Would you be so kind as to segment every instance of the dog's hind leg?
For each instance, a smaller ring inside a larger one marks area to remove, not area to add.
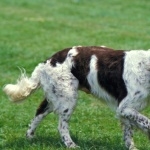
[[[70,136],[68,123],[75,106],[75,103],[76,99],[71,99],[69,100],[73,102],[71,103],[70,101],[69,104],[65,100],[61,106],[62,107],[58,110],[59,112],[58,111],[59,121],[58,130],[60,134],[61,138],[65,145],[69,148],[74,148],[78,146],[73,142],[73,141]]]
[[[124,135],[123,140],[124,138],[125,145],[128,149],[129,147],[129,150],[137,150],[134,144],[133,137],[133,127],[129,122],[128,120],[124,119],[122,121],[121,119],[121,124],[123,129]]]
[[[57,67],[52,67],[48,64],[47,68],[43,73],[41,79],[41,84],[45,93],[46,98],[47,96],[48,102],[51,102],[53,107],[53,111],[58,115],[59,119],[58,131],[59,131],[61,138],[64,143],[67,147],[72,148],[76,147],[76,145],[71,139],[68,127],[68,123],[72,113],[76,105],[77,98],[78,96],[78,91],[77,93],[79,83],[78,81],[73,75],[70,71],[70,67],[69,69],[68,66],[67,62],[61,65],[58,64]]]
[[[62,83],[61,87],[60,84],[58,88],[56,84],[54,89],[55,97],[56,99],[51,100],[53,101],[54,111],[58,114],[59,120],[58,130],[60,134],[61,138],[65,145],[69,148],[73,148],[77,147],[75,143],[73,141],[70,136],[68,123],[71,116],[76,105],[78,95],[77,90],[78,86],[78,82],[79,81],[70,79],[65,81],[65,83],[64,85],[62,81],[61,83]]]
[[[28,129],[26,134],[27,138],[31,138],[29,139],[33,138],[34,134],[35,131],[37,127],[44,117],[53,111],[53,107],[52,104],[49,103],[46,98],[45,98],[40,105],[36,112],[36,114],[33,120],[32,119],[30,126],[29,124],[29,129]]]

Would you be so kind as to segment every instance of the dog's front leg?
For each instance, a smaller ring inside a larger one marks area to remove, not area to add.
[[[131,124],[130,124],[128,120],[124,119],[121,121],[121,124],[123,129],[124,135],[123,140],[124,138],[125,146],[130,150],[139,150],[135,147],[134,143],[133,138],[133,128]]]
[[[128,107],[123,107],[125,108],[119,108],[118,110],[120,117],[126,119],[129,123],[129,124],[139,128],[140,129],[147,134],[148,134],[149,137],[150,133],[150,120],[148,118],[141,114],[139,112],[132,108]],[[125,141],[128,144],[126,145],[129,149],[130,150],[137,150],[134,146],[134,144],[132,144],[131,137],[132,134],[131,133],[130,134],[131,130],[128,125],[128,129],[126,126],[125,131],[126,132],[125,135],[127,137]],[[130,142],[129,143],[127,139],[129,139]]]

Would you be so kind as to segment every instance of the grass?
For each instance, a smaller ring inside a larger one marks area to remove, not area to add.
[[[37,64],[45,59],[57,51],[69,46],[80,45],[105,45],[118,49],[149,49],[150,37],[150,20],[149,13],[150,1],[144,0],[126,0],[125,2],[118,0],[108,1],[110,0],[96,0],[92,1],[82,0],[65,0],[63,1],[57,0],[1,0],[0,2],[0,88],[1,86],[0,95],[0,149],[5,150],[20,150],[24,149],[33,150],[57,150],[55,149],[62,150],[66,149],[60,139],[57,129],[57,117],[53,114],[48,116],[41,124],[37,130],[35,139],[30,141],[25,138],[25,133],[27,129],[29,122],[33,118],[35,111],[43,97],[43,93],[40,90],[34,94],[26,101],[23,104],[15,105],[9,102],[7,98],[2,91],[3,84],[15,82],[19,75],[19,71],[18,67],[24,67],[29,75]],[[81,92],[79,98],[78,105],[71,119],[70,124],[71,135],[82,150],[125,150],[124,144],[122,140],[122,134],[119,122],[114,118],[115,114],[105,105],[97,99],[85,94]],[[141,150],[146,150],[150,149],[150,145],[146,136],[139,132],[135,132],[135,139],[137,147]],[[143,113],[150,117],[150,109],[146,109]]]

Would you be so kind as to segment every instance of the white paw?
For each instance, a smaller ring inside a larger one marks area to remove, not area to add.
[[[70,143],[68,143],[67,146],[69,148],[81,148],[79,146],[72,142]]]
[[[29,131],[27,131],[26,136],[28,139],[33,139],[34,137],[34,133]]]
[[[129,150],[139,150],[137,148],[132,146],[132,147],[129,148]]]

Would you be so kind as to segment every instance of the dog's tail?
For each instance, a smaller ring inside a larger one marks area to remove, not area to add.
[[[26,72],[22,73],[21,72],[21,77],[18,79],[16,84],[9,84],[5,85],[3,89],[4,91],[8,96],[12,102],[18,102],[22,101],[26,98],[31,95],[31,93],[37,89],[39,86],[40,88],[40,82],[41,72],[44,64],[42,64],[42,63],[38,65],[33,72],[30,78],[27,77],[25,73]]]

